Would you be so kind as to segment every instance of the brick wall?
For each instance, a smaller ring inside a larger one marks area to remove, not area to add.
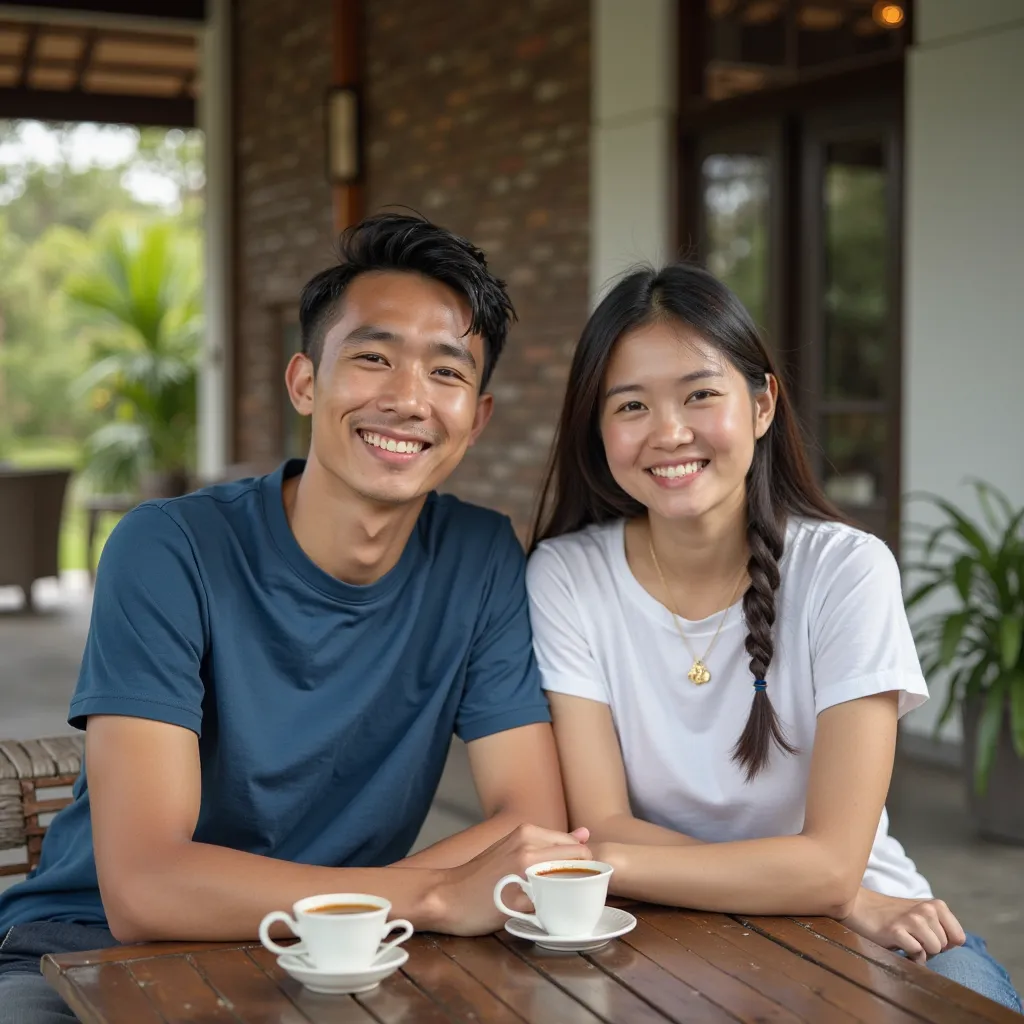
[[[588,282],[589,88],[589,4],[582,0],[365,0],[367,212],[402,203],[471,238],[487,252],[496,271],[507,280],[519,317],[491,386],[497,398],[494,419],[448,486],[462,497],[508,511],[522,533],[529,518],[560,403],[569,354],[586,314]],[[331,196],[323,176],[322,98],[330,76],[330,0],[282,4],[265,0],[245,0],[236,7],[238,106],[238,458],[253,459],[280,455],[281,366],[274,309],[295,299],[305,279],[331,260]]]
[[[522,531],[529,519],[558,411],[571,348],[586,316],[588,299],[589,85],[589,4],[582,0],[504,0],[499,4],[478,0],[366,0],[368,212],[390,203],[404,204],[472,239],[486,251],[494,269],[507,280],[519,317],[492,382],[497,406],[492,422],[450,482],[450,489],[467,499],[507,511]]]
[[[299,290],[310,276],[331,263],[334,237],[330,189],[325,174],[323,100],[331,80],[331,0],[306,0],[284,3],[279,0],[243,0],[232,5],[234,11],[236,160],[235,207],[236,228],[235,459],[258,462],[282,456],[282,418],[286,399],[283,382],[283,318],[295,315]]]

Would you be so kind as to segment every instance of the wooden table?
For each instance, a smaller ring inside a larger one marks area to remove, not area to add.
[[[86,1024],[154,1024],[191,1021],[206,1024],[375,1024],[444,1024],[473,1021],[488,1024],[635,1024],[755,1022],[913,1024],[917,1022],[1019,1024],[1021,1017],[824,919],[739,918],[628,904],[641,920],[631,934],[590,955],[545,953],[505,934],[468,940],[418,933],[404,946],[412,954],[402,971],[385,980],[378,989],[361,996],[319,996],[303,989],[278,968],[274,956],[258,945],[149,945],[43,958],[43,973]]]

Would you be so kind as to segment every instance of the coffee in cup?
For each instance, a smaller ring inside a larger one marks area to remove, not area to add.
[[[592,935],[604,909],[613,868],[605,862],[564,860],[544,862],[529,867],[525,873],[526,879],[514,874],[503,877],[494,888],[494,900],[497,908],[507,915],[532,923],[554,937],[583,937]],[[505,886],[515,883],[521,888],[534,905],[536,914],[528,914],[512,910],[503,903],[501,896]]]
[[[378,962],[384,954],[410,937],[414,930],[413,925],[405,919],[387,920],[392,905],[384,898],[363,894],[346,894],[342,893],[307,897],[294,903],[291,915],[283,911],[274,911],[265,916],[259,927],[259,938],[263,945],[274,954],[300,956],[316,970],[343,972],[363,970]],[[269,928],[276,922],[283,922],[301,940],[297,945],[281,946],[269,937]],[[383,939],[396,928],[401,928],[404,933],[382,946]]]

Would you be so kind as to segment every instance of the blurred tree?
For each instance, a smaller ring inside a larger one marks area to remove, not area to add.
[[[168,217],[197,231],[201,224],[204,186],[202,133],[89,125],[47,125],[23,121],[0,121],[0,455],[33,439],[85,437],[110,418],[113,407],[103,388],[90,389],[86,401],[76,400],[73,385],[85,372],[95,352],[93,327],[101,313],[87,303],[71,302],[64,283],[93,261],[91,231],[108,214]]]
[[[92,364],[77,382],[79,391],[91,396],[93,405],[106,413],[106,422],[89,436],[86,445],[86,472],[103,488],[121,490],[140,488],[148,494],[181,492],[194,459],[198,354],[203,330],[201,240],[199,233],[169,220],[145,222],[115,214],[100,221],[90,236],[92,251],[83,269],[67,277],[65,291],[78,307],[94,316],[83,332],[91,351]]]
[[[4,230],[4,220],[0,215],[0,314],[3,336],[0,346],[0,404],[9,433],[24,436],[80,436],[91,427],[94,417],[88,409],[69,403],[69,388],[88,366],[88,348],[76,340],[77,319],[62,289],[68,273],[83,261],[89,242],[81,232],[59,225],[48,229],[33,245]]]

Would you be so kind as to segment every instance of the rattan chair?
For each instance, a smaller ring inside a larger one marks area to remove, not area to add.
[[[45,790],[72,785],[79,774],[84,756],[84,734],[22,741],[0,740],[0,850],[26,848],[27,856],[24,862],[0,865],[0,876],[24,874],[37,866],[46,826],[40,823],[40,816],[58,811],[72,801],[70,797],[45,798]]]

